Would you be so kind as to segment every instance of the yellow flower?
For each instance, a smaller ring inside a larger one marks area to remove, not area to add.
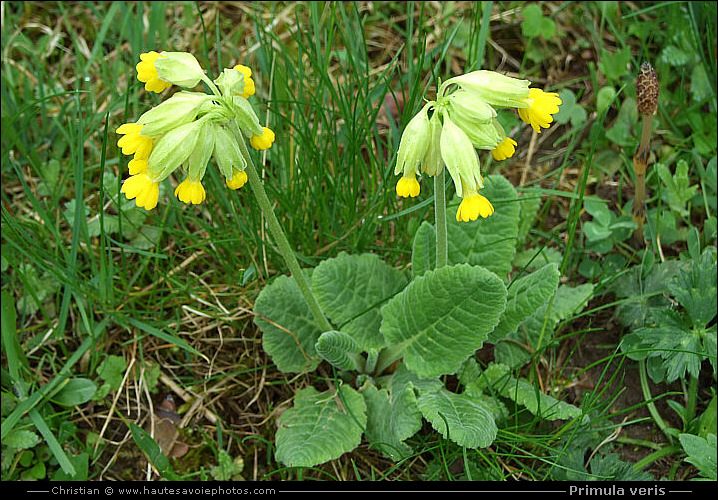
[[[509,137],[505,137],[502,142],[497,145],[491,152],[494,159],[500,161],[511,157],[514,153],[517,142]]]
[[[140,61],[136,66],[138,80],[145,83],[145,90],[153,92],[160,93],[171,86],[172,84],[163,80],[159,77],[158,72],[154,64],[157,59],[163,56],[153,50],[151,52],[140,54],[141,63]]]
[[[128,164],[129,171],[130,175],[134,175],[142,173],[146,173],[148,169],[148,163],[146,159],[141,159],[133,158]]]
[[[188,178],[179,184],[175,190],[174,194],[177,196],[179,200],[187,204],[200,204],[205,200],[206,196],[205,190],[200,181],[192,180]]]
[[[484,219],[494,214],[494,208],[490,201],[485,197],[477,193],[477,194],[470,196],[464,196],[456,214],[456,220],[459,221],[467,222],[476,220],[480,215]]]
[[[250,68],[246,66],[242,65],[236,65],[232,68],[238,71],[244,75],[244,92],[239,96],[247,98],[255,94],[255,84],[252,78],[251,79],[252,72]]]
[[[266,127],[262,127],[264,132],[260,135],[255,135],[250,138],[250,143],[253,148],[259,150],[265,150],[270,148],[275,140],[275,136],[274,132],[270,129]]]
[[[525,123],[530,124],[536,133],[541,133],[541,127],[548,128],[553,119],[552,115],[558,113],[559,107],[562,102],[557,93],[547,93],[540,89],[532,87],[529,91],[529,95],[524,101],[527,107],[518,109],[519,116]]]
[[[155,208],[158,202],[159,192],[159,184],[155,182],[150,176],[145,173],[133,175],[126,179],[123,184],[121,190],[129,200],[136,198],[136,203],[138,207],[143,207],[148,210]]]
[[[151,138],[141,135],[140,132],[144,125],[135,123],[127,123],[120,126],[116,131],[116,133],[124,135],[117,143],[118,147],[122,147],[122,153],[126,155],[135,154],[135,159],[140,160],[146,160],[152,151],[153,143]]]
[[[229,178],[226,179],[226,183],[229,188],[235,190],[240,188],[247,182],[248,178],[247,173],[243,171],[239,171],[233,170],[233,176],[231,179]]]
[[[418,181],[415,177],[408,177],[402,176],[397,183],[396,187],[396,191],[399,196],[404,197],[416,197],[420,192],[420,185]]]

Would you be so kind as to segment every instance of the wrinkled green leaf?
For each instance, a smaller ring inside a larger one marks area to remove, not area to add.
[[[404,386],[404,391],[390,393],[385,389],[379,389],[369,384],[362,392],[367,408],[367,415],[366,436],[371,445],[393,460],[398,461],[409,456],[413,451],[404,441],[422,428],[422,416],[417,406],[415,393],[412,386]]]
[[[482,346],[489,333],[495,326],[506,303],[506,289],[501,279],[491,272],[481,267],[465,265],[448,266],[426,273],[413,281],[382,308],[383,320],[381,330],[389,344],[399,353],[403,354],[406,367],[418,375],[426,378],[455,372],[466,358]]]
[[[479,383],[482,387],[486,387],[495,392],[524,406],[533,414],[547,420],[570,419],[578,417],[582,414],[581,409],[572,405],[556,399],[539,391],[536,386],[523,379],[517,379],[510,375],[510,368],[506,365],[494,363],[490,365],[482,374]]]
[[[268,353],[279,370],[285,372],[306,372],[314,370],[321,359],[316,353],[315,344],[322,332],[294,279],[287,276],[280,276],[262,290],[255,301],[254,310],[256,314],[254,322],[263,332],[263,348]]]
[[[477,448],[489,446],[495,439],[498,430],[489,407],[465,394],[456,394],[443,389],[438,391],[421,395],[417,400],[417,404],[423,415],[442,436],[468,448]]]
[[[510,273],[518,235],[519,219],[519,209],[518,196],[512,185],[500,175],[492,175],[485,178],[485,186],[480,193],[487,197],[495,207],[495,213],[487,219],[480,218],[472,222],[456,222],[455,215],[460,202],[455,198],[447,207],[448,261],[453,264],[465,263],[486,268],[504,279]]]
[[[295,396],[293,408],[287,410],[281,415],[275,438],[276,444],[276,458],[287,466],[310,467],[336,458],[358,446],[367,423],[366,405],[362,396],[352,388],[342,384],[335,393],[327,391],[321,393],[312,387],[299,390]]]
[[[351,354],[356,354],[361,352],[361,348],[357,342],[349,335],[339,331],[334,330],[322,333],[315,345],[316,352],[324,359],[331,364],[339,369],[346,370],[358,369],[352,360]]]
[[[494,343],[514,331],[518,326],[522,322],[548,301],[548,300],[557,290],[560,275],[557,264],[547,264],[537,271],[522,277],[511,283],[508,289],[507,302],[506,307],[501,316],[499,323],[489,336],[489,340]]]
[[[426,271],[434,269],[436,264],[436,231],[433,225],[423,220],[416,233],[413,241],[412,258],[412,272],[414,277],[422,276]]]
[[[365,350],[385,347],[385,340],[380,332],[381,317],[380,307],[394,295],[406,286],[407,280],[403,272],[388,265],[374,254],[352,255],[342,253],[338,257],[326,260],[318,265],[312,274],[312,286],[318,302],[331,321],[343,332],[350,335]]]

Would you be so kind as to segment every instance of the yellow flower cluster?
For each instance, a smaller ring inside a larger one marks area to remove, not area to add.
[[[537,88],[529,88],[530,81],[516,79],[490,71],[481,70],[452,78],[444,82],[439,88],[436,101],[428,102],[422,109],[407,125],[400,141],[395,172],[402,175],[396,186],[397,195],[404,197],[416,197],[421,192],[417,177],[421,172],[434,176],[445,167],[453,178],[457,196],[463,198],[456,215],[457,221],[473,221],[480,217],[487,218],[495,212],[490,201],[478,192],[484,186],[477,150],[489,150],[495,160],[500,161],[512,157],[518,142],[507,136],[497,119],[496,108],[516,108],[520,118],[538,133],[552,123],[554,114],[558,113],[561,100],[556,93],[549,93]],[[447,93],[448,88],[453,88],[453,92]]]
[[[136,123],[125,123],[115,131],[122,136],[117,143],[124,155],[134,155],[128,164],[129,176],[123,183],[121,192],[140,207],[150,210],[157,206],[159,197],[159,184],[181,165],[187,172],[185,179],[178,184],[173,194],[185,204],[201,204],[207,197],[202,181],[209,160],[214,157],[229,189],[237,190],[247,182],[247,175],[244,171],[248,161],[246,147],[240,147],[238,141],[247,136],[252,147],[258,150],[270,149],[275,140],[275,134],[271,129],[261,126],[256,115],[246,99],[255,94],[256,89],[250,68],[241,64],[226,70],[214,81],[210,81],[192,54],[180,52],[151,52],[140,54],[140,61],[136,66],[138,80],[143,83],[146,91],[160,93],[174,85],[189,89],[195,88],[203,80],[211,90],[212,94],[185,91],[179,92],[142,115]]]

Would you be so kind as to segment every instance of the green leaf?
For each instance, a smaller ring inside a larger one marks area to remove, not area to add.
[[[52,476],[52,481],[88,481],[89,461],[89,454],[84,452],[77,455],[72,455],[68,456],[68,459],[75,471],[75,475],[71,475],[60,469],[55,471]]]
[[[489,333],[495,326],[506,303],[506,289],[500,278],[484,268],[466,265],[455,265],[433,270],[414,280],[382,308],[383,320],[381,330],[389,344],[396,352],[404,355],[404,361],[408,369],[425,378],[454,373],[465,359],[482,346]]]
[[[498,325],[489,335],[489,341],[495,344],[498,340],[515,331],[518,325],[548,301],[557,289],[560,275],[557,264],[549,264],[544,266],[539,270],[515,280],[509,287],[506,307],[502,314]]]
[[[649,318],[652,324],[648,326],[636,329],[622,339],[621,348],[631,359],[643,359],[647,357],[660,357],[664,360],[663,365],[666,369],[666,381],[671,382],[685,377],[686,371],[696,378],[699,374],[701,361],[709,352],[702,345],[701,333],[708,333],[691,330],[677,311],[670,309],[653,309]]]
[[[207,359],[205,355],[196,350],[183,339],[172,334],[159,329],[149,324],[131,317],[126,317],[125,319],[128,323],[145,332],[169,343],[175,345],[191,354]]]
[[[379,349],[385,346],[385,340],[380,332],[381,317],[380,308],[385,302],[406,286],[407,280],[403,272],[388,265],[374,254],[350,255],[342,252],[338,257],[326,260],[318,265],[312,274],[312,286],[318,302],[331,321],[342,331],[350,335],[364,350]]]
[[[256,300],[254,310],[256,314],[254,322],[263,332],[263,348],[268,353],[279,370],[285,372],[306,372],[314,370],[321,360],[315,349],[315,344],[322,332],[293,277],[287,276],[280,276],[261,291]]]
[[[449,263],[456,264],[465,263],[486,268],[504,279],[510,272],[518,235],[519,219],[519,209],[518,196],[512,185],[500,175],[492,175],[485,178],[485,186],[480,192],[494,204],[495,212],[491,217],[471,222],[457,222],[455,216],[459,203],[456,198],[447,207],[448,220],[447,225]]]
[[[315,345],[316,352],[324,359],[334,366],[342,370],[359,370],[352,360],[352,354],[357,354],[361,352],[361,348],[357,342],[349,335],[339,331],[334,330],[322,333]]]
[[[422,276],[427,271],[435,268],[436,262],[436,232],[433,225],[423,220],[416,233],[413,241],[412,258],[412,272],[414,277]]]
[[[542,15],[540,4],[530,4],[522,9],[521,13],[525,20],[521,23],[522,29],[522,34],[529,38],[534,38],[540,36],[547,40],[553,37],[555,33],[555,22],[551,19]]]
[[[401,363],[391,377],[389,384],[390,394],[401,394],[409,387],[415,388],[419,395],[437,391],[444,386],[443,382],[437,378],[421,378],[413,372],[407,369],[405,364]]]
[[[52,396],[51,400],[56,403],[65,406],[71,406],[80,405],[92,399],[97,389],[96,384],[90,380],[85,378],[71,378],[64,381],[61,389]]]
[[[483,372],[479,383],[486,388],[490,386],[491,390],[524,406],[533,414],[547,420],[570,419],[581,416],[582,412],[580,408],[556,399],[539,391],[537,386],[523,379],[517,379],[510,375],[510,368],[504,364],[493,363]]]
[[[669,306],[670,302],[664,295],[667,290],[667,285],[684,264],[676,260],[668,260],[664,262],[655,264],[647,275],[643,276],[642,269],[637,266],[632,267],[628,272],[618,277],[610,287],[619,299],[623,299],[617,307],[615,316],[620,319],[623,325],[632,328],[643,326],[650,310],[656,308],[661,308]]]
[[[706,439],[690,434],[683,433],[678,435],[682,446],[688,456],[686,461],[696,466],[702,476],[714,480],[718,479],[716,458],[717,442],[715,434],[709,434]]]
[[[527,188],[518,195],[520,217],[519,218],[519,226],[517,240],[517,245],[523,245],[527,237],[535,219],[539,208],[542,202],[542,190],[539,188]]]
[[[12,296],[7,291],[3,290],[1,294],[1,313],[0,317],[1,325],[0,335],[2,351],[7,356],[8,371],[14,384],[23,381],[22,370],[28,368],[28,363],[17,334],[17,318],[15,301]]]
[[[487,447],[495,440],[498,430],[490,409],[486,406],[464,394],[456,394],[443,389],[422,395],[417,399],[417,404],[423,415],[444,438],[450,439],[461,446],[469,448]]]
[[[210,472],[213,478],[218,481],[228,481],[233,479],[233,477],[241,473],[244,468],[244,463],[241,457],[234,459],[232,457],[229,453],[224,450],[220,450],[218,456],[218,465],[211,468]]]
[[[127,368],[127,363],[124,357],[109,354],[97,368],[97,373],[100,378],[108,383],[111,390],[115,391],[119,389],[125,372]]]
[[[335,459],[359,445],[367,422],[366,405],[362,396],[352,388],[342,384],[335,393],[328,391],[320,393],[311,386],[296,392],[293,408],[287,410],[281,415],[275,438],[276,442],[276,459],[289,466],[309,467]]]
[[[689,269],[679,271],[678,275],[669,283],[668,288],[671,293],[685,309],[694,327],[704,327],[710,323],[716,315],[716,303],[718,299],[718,293],[716,284],[718,276],[716,262],[711,252],[707,250],[696,260],[691,262]]]
[[[631,56],[631,52],[629,47],[626,47],[613,53],[611,53],[603,49],[601,51],[601,59],[598,65],[601,72],[610,80],[616,81],[628,73],[628,66]]]
[[[513,367],[517,367],[527,362],[536,350],[541,349],[553,335],[555,327],[558,322],[570,317],[583,308],[593,293],[593,284],[584,284],[576,287],[560,285],[557,290],[552,302],[539,307],[535,312],[524,320],[521,326],[508,335],[506,340],[499,340],[496,344],[494,351],[496,361]]]
[[[579,127],[586,121],[587,117],[586,110],[581,105],[576,102],[575,94],[569,89],[564,89],[558,92],[559,97],[562,101],[559,111],[554,117],[557,124],[566,124],[570,122],[573,127]]]
[[[598,115],[601,116],[608,108],[614,100],[616,96],[617,92],[613,86],[604,86],[599,89],[596,99],[597,99],[596,108]]]
[[[165,478],[172,481],[178,481],[183,479],[175,473],[167,457],[162,452],[160,447],[155,441],[150,434],[143,429],[130,421],[129,425],[133,439],[140,449],[144,452],[148,459],[161,475]]]
[[[673,176],[667,166],[661,163],[656,163],[656,170],[666,189],[663,190],[663,199],[669,204],[670,208],[683,217],[689,217],[689,211],[686,206],[687,204],[695,194],[699,186],[697,184],[690,187],[690,180],[687,161],[680,159],[676,165],[676,171]]]
[[[2,441],[3,446],[15,449],[29,449],[40,443],[40,437],[35,432],[24,429],[13,429]]]
[[[413,451],[404,441],[420,430],[422,425],[422,416],[417,406],[415,393],[411,386],[405,386],[402,392],[392,392],[391,397],[386,389],[380,389],[368,384],[362,392],[367,408],[367,415],[366,436],[371,445],[393,460],[398,461],[409,456]]]

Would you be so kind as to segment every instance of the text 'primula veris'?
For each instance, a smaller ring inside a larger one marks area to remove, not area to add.
[[[512,157],[518,142],[507,136],[497,119],[496,108],[516,108],[520,118],[537,132],[549,127],[562,102],[557,93],[546,92],[537,88],[529,88],[530,82],[506,76],[492,71],[480,70],[452,78],[442,83],[439,87],[436,100],[428,102],[408,123],[401,137],[395,170],[395,175],[402,174],[396,186],[396,193],[402,197],[415,197],[421,192],[417,175],[424,173],[435,177],[445,165],[453,181],[457,194],[462,200],[456,215],[457,221],[475,221],[479,216],[486,218],[494,213],[494,208],[490,201],[478,193],[484,185],[477,150],[489,150],[495,160],[500,161]]]
[[[246,147],[237,142],[248,138],[251,146],[259,150],[269,149],[275,140],[274,131],[261,125],[248,99],[255,94],[255,85],[250,67],[239,65],[226,69],[213,81],[208,78],[193,55],[185,52],[151,52],[140,55],[140,61],[136,66],[138,80],[143,83],[146,91],[160,93],[174,85],[184,89],[143,114],[135,123],[125,123],[115,131],[122,136],[117,144],[125,155],[135,155],[128,165],[130,176],[123,183],[121,191],[129,199],[134,199],[138,206],[150,210],[158,206],[159,184],[182,165],[186,176],[173,192],[179,200],[188,204],[201,204],[207,197],[202,181],[209,161],[213,158],[230,189],[238,189],[246,183],[248,178],[245,169],[249,160]],[[197,86],[203,81],[212,93],[194,92],[189,90]]]

